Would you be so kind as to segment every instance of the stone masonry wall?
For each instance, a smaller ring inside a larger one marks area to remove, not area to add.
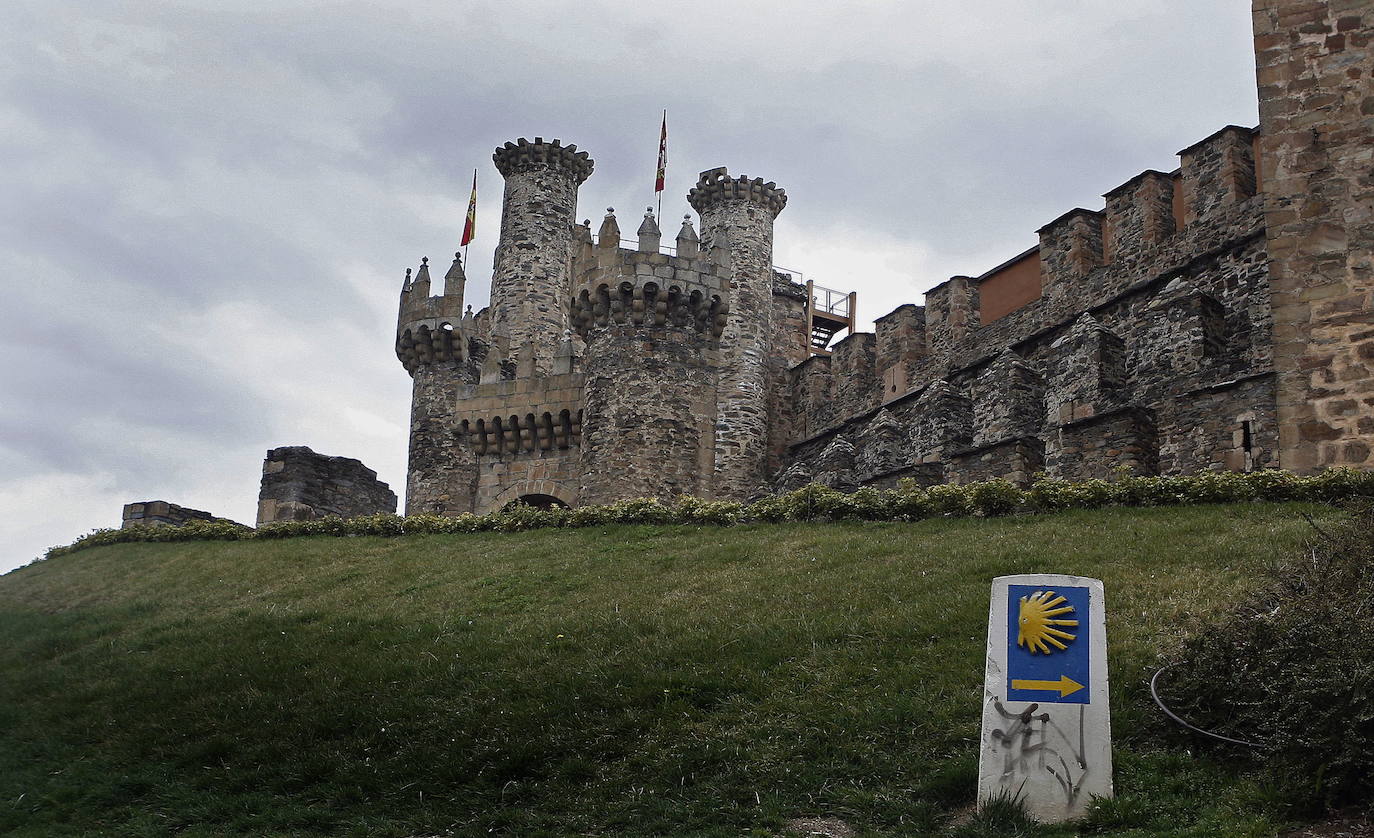
[[[908,306],[880,319],[875,370],[891,369],[899,352],[905,357],[899,373],[884,373],[875,386],[861,370],[841,374],[834,358],[828,370],[812,360],[793,371],[793,402],[807,413],[795,426],[804,429],[775,480],[775,489],[804,475],[823,483],[843,482],[825,469],[841,436],[852,449],[854,483],[885,486],[896,475],[937,468],[941,480],[956,482],[998,476],[1026,483],[1037,470],[1065,476],[1109,476],[1122,468],[1138,473],[1260,468],[1272,464],[1276,429],[1270,373],[1272,324],[1261,199],[1246,194],[1244,166],[1251,131],[1232,127],[1184,150],[1183,189],[1202,206],[1181,229],[1173,223],[1173,177],[1149,171],[1108,192],[1105,211],[1074,210],[1041,229],[1044,297],[987,324],[979,323],[975,281],[958,276],[928,292],[924,309]],[[925,353],[911,353],[901,332],[916,333],[918,323],[926,334]],[[864,347],[866,338],[857,334],[844,342]],[[904,376],[905,391],[891,389]]]
[[[455,514],[473,511],[477,464],[470,448],[463,445],[457,417],[457,388],[473,379],[474,371],[454,362],[442,362],[418,365],[413,373],[405,514],[433,513],[438,514]]]
[[[291,446],[269,450],[264,463],[257,518],[258,525],[279,521],[299,521],[331,516],[346,518],[383,513],[395,513],[398,499],[387,485],[376,479],[376,473],[355,459],[317,454],[307,447]]]
[[[228,520],[216,517],[210,513],[181,506],[161,500],[128,503],[123,507],[121,528],[139,525],[168,526],[180,526],[190,523],[223,521]]]
[[[1274,314],[1274,364],[1277,374],[1277,421],[1280,430],[1278,465],[1300,472],[1336,465],[1374,466],[1374,223],[1374,9],[1360,0],[1255,0],[1253,18],[1260,102],[1262,175]]]
[[[715,351],[704,351],[702,334],[689,326],[650,327],[631,323],[595,328],[588,337],[585,433],[582,446],[581,503],[608,503],[631,497],[671,498],[684,494],[701,495],[708,486],[714,460],[713,429],[715,409]]]

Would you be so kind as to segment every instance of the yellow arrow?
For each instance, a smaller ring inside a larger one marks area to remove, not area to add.
[[[1064,674],[1058,681],[1027,679],[1013,679],[1010,686],[1014,689],[1045,691],[1055,691],[1060,693],[1061,697],[1065,697],[1084,688],[1084,685],[1079,683]]]

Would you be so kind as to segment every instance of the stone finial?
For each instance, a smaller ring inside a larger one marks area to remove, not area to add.
[[[461,258],[461,252],[455,252],[453,263],[445,275],[445,280],[466,280],[465,273]]]
[[[412,288],[412,268],[406,268],[403,283],[403,292],[409,292]]]
[[[430,296],[431,278],[429,273],[427,257],[424,257],[420,267],[411,284],[412,289],[416,292],[418,296],[424,298]]]
[[[620,229],[614,213],[613,207],[607,207],[607,214],[603,220],[598,233],[598,246],[605,248],[618,248],[620,239]]]
[[[465,289],[466,277],[459,252],[455,252],[455,259],[445,275],[444,297],[457,301],[454,307],[461,306]]]
[[[677,236],[676,243],[677,255],[681,257],[696,257],[699,253],[699,238],[691,222],[691,214],[684,214],[682,226]]]
[[[661,231],[654,215],[652,207],[647,207],[643,221],[637,230],[638,240],[638,251],[658,253],[661,239]]]

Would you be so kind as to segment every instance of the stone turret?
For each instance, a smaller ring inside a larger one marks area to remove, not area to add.
[[[492,158],[505,181],[501,227],[491,285],[492,332],[507,335],[512,348],[536,377],[551,374],[556,353],[568,327],[567,292],[570,286],[573,231],[578,188],[593,171],[593,161],[574,145],[563,146],[558,139],[547,142],[538,137],[532,142],[523,138],[497,149]]]
[[[395,353],[413,379],[406,506],[407,513],[460,511],[470,498],[476,475],[476,461],[462,451],[454,452],[452,444],[456,422],[449,394],[456,383],[475,383],[479,372],[478,359],[474,358],[473,348],[482,346],[472,340],[473,317],[462,310],[466,278],[458,253],[445,276],[444,295],[433,296],[427,257],[412,279],[409,269],[401,292]]]
[[[714,492],[717,497],[743,500],[759,492],[765,483],[769,443],[769,389],[775,377],[770,367],[770,339],[773,333],[773,223],[787,202],[785,191],[759,178],[731,178],[724,167],[703,172],[687,198],[701,218],[703,251],[726,260],[730,277],[729,312],[723,331],[716,422],[716,452],[714,466]]]

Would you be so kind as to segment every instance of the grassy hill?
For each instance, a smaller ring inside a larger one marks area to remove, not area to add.
[[[1274,836],[1284,817],[1281,796],[1231,756],[1209,757],[1172,732],[1150,704],[1145,685],[1155,663],[1201,615],[1215,614],[1255,584],[1254,575],[1310,537],[1303,510],[1322,521],[1338,514],[1328,508],[1294,504],[1241,504],[879,524],[760,524],[730,528],[639,525],[520,533],[113,545],[58,557],[0,577],[0,831],[18,836],[213,835],[773,835],[789,817],[839,816],[865,835],[1010,835],[1009,827],[977,822],[949,825],[973,800],[989,580],[1013,572],[1063,572],[1101,577],[1106,583],[1118,794],[1088,822],[1091,833],[1128,836]],[[1062,828],[1031,830],[1036,836],[1077,834]]]

